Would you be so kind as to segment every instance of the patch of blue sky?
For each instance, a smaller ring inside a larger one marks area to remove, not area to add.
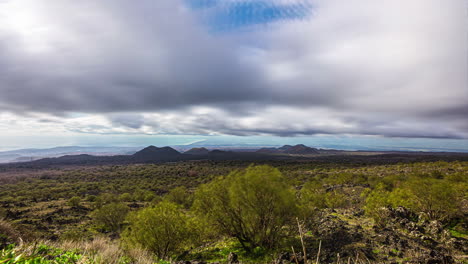
[[[288,20],[297,20],[307,18],[311,13],[312,7],[307,1],[303,1],[288,3],[277,3],[276,1],[256,0],[234,1],[210,0],[186,0],[187,4],[195,11],[203,11],[204,20],[212,31],[219,32],[241,30],[251,26],[266,25],[273,22]]]
[[[219,0],[187,0],[185,1],[188,6],[194,9],[199,9],[210,8],[215,6],[218,4]]]

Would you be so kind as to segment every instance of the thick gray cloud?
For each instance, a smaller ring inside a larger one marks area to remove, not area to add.
[[[8,48],[1,55],[2,66],[1,75],[2,102],[26,110],[51,112],[74,111],[84,112],[154,110],[176,108],[198,104],[233,102],[258,99],[262,93],[261,87],[258,83],[254,69],[248,65],[241,64],[236,57],[236,47],[227,41],[211,36],[192,17],[189,10],[184,10],[182,3],[175,1],[142,1],[136,4],[125,1],[107,1],[96,3],[69,1],[49,1],[45,4],[19,0],[24,6],[14,1],[3,3],[2,20],[12,21],[0,29],[1,43]],[[31,24],[24,36],[16,27],[22,18],[17,18],[15,12],[26,12]]]
[[[261,26],[253,25],[249,28],[232,28],[228,31],[214,31],[205,16],[217,11],[192,9],[182,0],[141,1],[137,3],[122,0],[88,1],[56,0],[11,0],[0,3],[0,110],[22,114],[38,113],[62,116],[56,121],[73,131],[104,133],[220,134],[243,135],[272,134],[284,136],[319,134],[358,134],[409,137],[468,138],[468,82],[466,4],[464,0],[347,0],[313,0],[309,1],[275,0],[279,6],[297,2],[315,7],[308,18],[284,19]],[[72,113],[83,113],[98,120],[82,126],[66,116]],[[255,0],[233,0],[228,2],[251,2]],[[201,113],[194,110],[200,108],[207,110]]]

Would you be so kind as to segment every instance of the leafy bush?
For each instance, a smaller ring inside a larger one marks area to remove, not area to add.
[[[455,216],[459,213],[461,206],[460,196],[453,184],[439,179],[427,178],[429,179],[415,179],[409,182],[407,186],[408,190],[413,194],[410,205],[411,208],[418,212],[423,212],[429,219],[434,220],[446,221]]]
[[[273,248],[278,245],[284,233],[284,227],[293,219],[297,212],[295,193],[278,169],[268,166],[251,166],[246,169],[232,172],[227,176],[216,179],[211,182],[200,187],[196,193],[194,209],[216,226],[221,233],[237,238],[244,248],[249,251],[257,247]]]
[[[193,198],[192,194],[190,194],[186,187],[182,186],[172,189],[164,198],[171,202],[184,206],[186,208],[190,208],[193,202]]]
[[[173,255],[181,252],[185,246],[190,244],[193,238],[197,236],[196,232],[191,226],[190,218],[184,213],[180,207],[175,204],[164,201],[153,207],[149,207],[130,214],[128,218],[129,224],[128,228],[123,232],[123,237],[129,244],[136,245],[151,251],[160,259],[166,259]]]
[[[103,206],[99,209],[95,210],[92,214],[92,216],[96,223],[106,230],[109,231],[116,232],[120,231],[122,225],[129,211],[129,209],[125,204],[121,203],[111,203]]]
[[[77,196],[73,196],[75,197],[70,198],[68,202],[68,205],[73,207],[77,207],[80,206],[81,202],[81,198]]]
[[[388,217],[388,210],[385,209],[391,205],[389,198],[390,192],[385,189],[385,184],[381,183],[376,186],[377,187],[373,190],[368,189],[368,191],[363,193],[364,196],[367,195],[366,200],[365,207],[364,207],[366,214],[374,219],[375,223],[379,226],[384,226]]]
[[[132,202],[133,200],[133,198],[131,194],[129,193],[122,193],[124,194],[120,195],[120,200],[124,202]]]
[[[455,185],[445,180],[434,178],[432,176],[423,178],[419,177],[414,177],[404,182],[401,186],[390,191],[386,189],[384,184],[380,183],[376,188],[367,195],[365,208],[366,212],[369,216],[373,217],[378,225],[384,225],[387,215],[387,211],[383,209],[386,207],[394,207],[403,206],[408,208],[417,213],[423,213],[428,219],[433,220],[446,221],[456,216],[461,211],[461,196]]]

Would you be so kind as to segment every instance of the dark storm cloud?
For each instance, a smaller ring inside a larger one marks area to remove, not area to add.
[[[182,5],[176,1],[161,1],[164,2],[142,1],[138,5],[124,1],[116,1],[89,5],[68,1],[52,1],[43,7],[32,6],[31,13],[41,12],[53,18],[36,19],[52,29],[38,35],[44,40],[38,40],[8,32],[11,28],[0,28],[1,46],[7,46],[7,52],[0,53],[2,63],[0,88],[2,92],[2,102],[32,111],[59,112],[63,111],[100,112],[175,109],[192,105],[213,104],[222,104],[226,102],[253,101],[260,98],[262,89],[257,77],[256,69],[240,63],[236,56],[236,48],[226,41],[213,39],[201,26],[184,11],[178,10]],[[12,18],[12,23],[18,22]]]
[[[220,7],[221,1],[203,1],[202,6],[187,5],[188,1],[168,0],[131,2],[127,1],[16,0],[0,1],[0,110],[19,113],[46,113],[66,118],[68,113],[74,112],[105,116],[111,125],[94,124],[83,127],[69,127],[69,130],[87,132],[128,128],[131,133],[209,134],[215,133],[237,135],[273,134],[283,136],[342,133],[407,137],[468,138],[468,107],[466,9],[463,0],[393,1],[351,0],[344,3],[340,0],[275,0],[267,5],[251,0],[232,0]],[[212,15],[229,14],[230,31],[213,33],[211,28],[223,28]],[[268,22],[268,27],[253,27],[251,31],[244,31],[245,27]],[[270,16],[265,8],[279,17],[254,19],[260,15]],[[192,110],[198,107],[210,109],[200,115]],[[300,10],[302,6],[314,6],[314,12]],[[255,17],[247,11],[249,7],[254,8]]]

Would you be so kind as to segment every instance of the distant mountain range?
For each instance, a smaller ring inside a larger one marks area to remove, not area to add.
[[[287,145],[277,148],[262,148],[255,151],[227,151],[215,149],[211,150],[202,147],[193,148],[182,153],[171,147],[160,147],[150,146],[137,151],[130,148],[110,149],[105,149],[123,152],[127,155],[92,155],[88,154],[68,155],[31,160],[23,157],[17,157],[13,162],[2,166],[29,167],[38,167],[58,165],[115,165],[126,164],[149,163],[174,162],[193,160],[211,160],[215,161],[232,160],[250,161],[283,160],[296,160],[301,159],[308,160],[312,159],[317,160],[323,159],[340,161],[354,159],[372,159],[372,156],[384,155],[395,160],[411,158],[417,160],[422,157],[426,160],[432,157],[437,160],[441,157],[460,157],[468,159],[468,154],[452,153],[392,152],[368,152],[356,151],[328,150],[313,148],[300,144],[295,146]],[[57,155],[64,150],[60,148],[46,150],[44,151]],[[39,152],[36,150],[23,150],[9,154],[28,153]],[[80,151],[88,150],[92,150],[96,153],[103,154],[96,149],[88,149],[84,148]],[[76,151],[75,147],[69,147],[68,151]],[[5,154],[0,152],[0,155]]]
[[[141,147],[93,147],[71,146],[66,146],[64,147],[58,147],[46,149],[21,149],[17,150],[5,151],[0,152],[0,163],[17,162],[23,162],[32,161],[45,158],[55,157],[59,157],[67,155],[79,155],[84,154],[96,156],[103,156],[126,155],[130,155],[141,149]]]
[[[277,149],[269,149],[269,152],[263,150],[253,151],[227,151],[215,149],[209,150],[203,147],[191,149],[182,153],[170,147],[160,147],[150,146],[137,151],[129,148],[117,149],[106,149],[111,155],[103,155],[102,149],[70,147],[64,148],[57,148],[40,151],[35,149],[6,152],[0,153],[11,158],[6,162],[14,163],[42,165],[67,165],[74,164],[78,165],[89,164],[117,164],[138,163],[161,162],[170,162],[190,160],[261,160],[284,159],[291,154],[300,154],[304,155],[317,154],[316,149],[307,147],[303,145],[289,146],[287,145]],[[43,158],[39,155],[50,155],[49,157]],[[32,156],[20,156],[26,154]],[[121,152],[120,156],[117,151]]]

